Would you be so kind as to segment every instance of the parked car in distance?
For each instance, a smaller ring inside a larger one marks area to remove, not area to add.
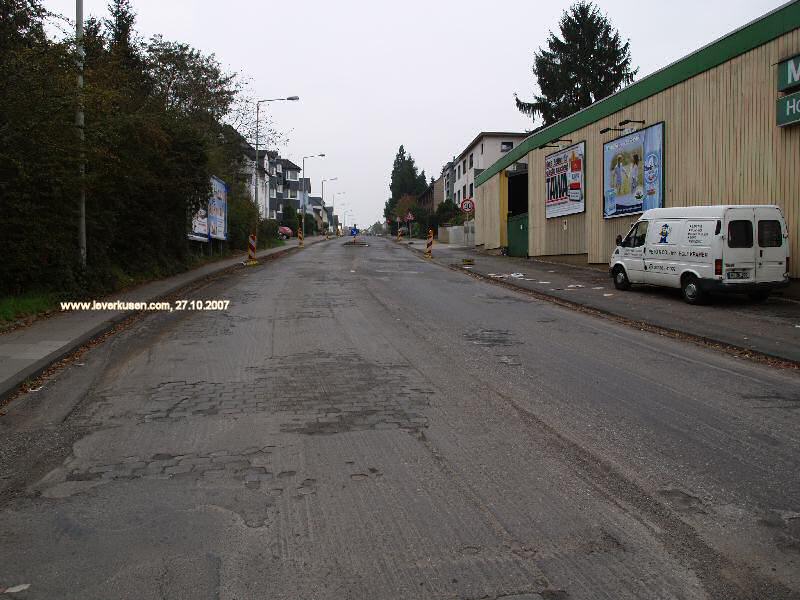
[[[288,227],[284,226],[280,226],[278,229],[278,237],[281,239],[287,239],[293,237],[294,233],[292,229]]]
[[[624,290],[638,283],[680,288],[684,299],[691,304],[699,303],[714,293],[735,293],[746,294],[755,301],[765,300],[774,289],[788,286],[790,258],[787,226],[779,207],[772,205],[718,205],[711,206],[677,207],[652,209],[644,212],[614,251],[609,262],[609,272],[617,289]]]

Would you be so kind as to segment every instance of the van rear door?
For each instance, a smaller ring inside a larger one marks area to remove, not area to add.
[[[778,282],[783,281],[786,270],[785,262],[788,251],[788,241],[785,236],[786,232],[786,226],[783,218],[779,210],[773,207],[757,207],[755,211],[756,223],[756,247],[757,253],[756,282]]]
[[[754,222],[754,208],[735,208],[727,209],[725,217],[725,242],[723,252],[723,277],[726,283],[733,284],[740,283],[754,283],[756,274],[756,256]]]

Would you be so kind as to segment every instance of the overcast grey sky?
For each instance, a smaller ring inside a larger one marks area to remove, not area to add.
[[[358,225],[368,225],[382,218],[393,158],[402,143],[429,177],[439,175],[442,165],[482,130],[530,130],[532,122],[515,110],[513,92],[529,98],[534,84],[530,70],[533,51],[542,45],[570,0],[506,0],[502,2],[406,0],[399,2],[340,0],[336,2],[317,0],[280,1],[234,0],[132,0],[138,15],[137,29],[145,38],[157,33],[216,55],[222,64],[252,81],[253,93],[262,97],[300,95],[301,102],[272,104],[268,109],[276,127],[287,134],[289,141],[280,151],[298,163],[301,156],[325,152],[328,157],[305,162],[316,195],[321,177],[338,177],[339,181],[326,185],[326,200],[334,191],[346,192],[336,200],[352,208]],[[596,1],[630,43],[634,64],[640,67],[639,79],[784,3],[773,0],[677,0],[645,3],[617,0]],[[46,7],[74,19],[75,0],[43,0]],[[105,16],[107,0],[84,0],[87,15]]]

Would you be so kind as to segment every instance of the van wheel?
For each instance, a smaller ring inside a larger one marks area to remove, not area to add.
[[[613,279],[616,289],[624,291],[630,289],[631,285],[626,273],[623,267],[618,266],[613,269]]]
[[[685,301],[690,304],[702,304],[705,299],[705,295],[700,286],[698,278],[693,275],[685,275],[682,280],[682,294]]]
[[[748,294],[749,299],[753,302],[759,303],[767,300],[770,294],[770,291],[755,291],[757,292],[752,292]]]

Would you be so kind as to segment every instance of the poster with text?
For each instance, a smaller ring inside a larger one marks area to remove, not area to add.
[[[192,219],[191,228],[188,237],[191,240],[202,242],[208,242],[208,225],[207,212],[206,208],[200,208],[195,214]]]
[[[227,240],[227,186],[223,181],[215,177],[211,177],[212,191],[212,195],[209,200],[208,209],[208,233],[210,238],[222,240]]]
[[[649,209],[663,207],[663,122],[654,125],[618,138],[604,144],[603,153],[604,218],[609,218],[643,212]]]
[[[545,178],[546,186],[545,207],[546,219],[584,212],[585,208],[585,142],[580,142],[545,157]]]

